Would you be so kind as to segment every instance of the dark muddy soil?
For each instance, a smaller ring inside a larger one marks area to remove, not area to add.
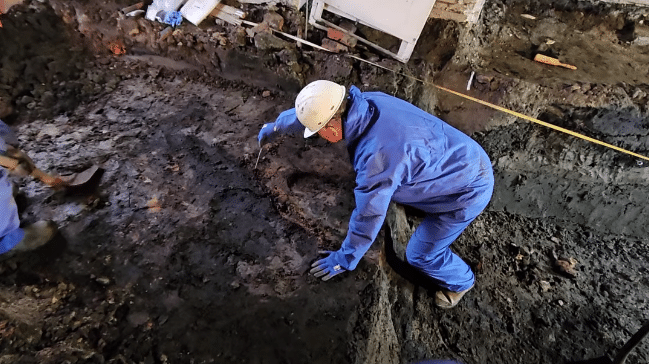
[[[100,180],[83,190],[53,191],[31,180],[20,180],[25,206],[21,220],[54,219],[62,230],[56,241],[34,253],[0,261],[0,363],[410,363],[433,358],[452,358],[467,363],[566,363],[613,355],[649,316],[649,255],[647,235],[649,168],[633,158],[529,123],[443,93],[432,87],[348,58],[297,47],[290,41],[262,36],[250,39],[242,29],[206,20],[199,28],[185,23],[166,38],[159,37],[164,25],[121,15],[118,11],[132,2],[51,2],[27,1],[4,16],[0,39],[0,110],[14,109],[5,120],[15,126],[22,146],[42,169],[58,173],[74,173],[96,163],[104,169]],[[405,273],[399,259],[418,214],[395,207],[390,214],[391,234],[382,234],[356,270],[324,284],[306,274],[321,249],[336,249],[345,235],[353,200],[354,175],[343,145],[330,145],[323,141],[288,137],[263,149],[259,162],[256,136],[260,127],[291,106],[300,86],[318,77],[394,94],[444,118],[479,141],[493,160],[497,186],[491,204],[453,246],[475,269],[478,284],[455,310],[444,311],[434,308],[433,289],[422,277]],[[384,65],[645,155],[649,154],[647,47],[639,40],[649,18],[648,8],[569,1],[488,1],[479,23],[472,27],[438,19],[429,21],[408,66],[360,48],[358,54]],[[244,8],[254,22],[271,10],[285,17],[285,31],[295,34],[303,24],[304,15],[286,8],[229,3]],[[530,60],[539,51],[579,66],[577,72],[541,65]],[[628,363],[649,363],[649,343],[643,343],[630,355]],[[573,265],[572,275],[558,269],[560,260]],[[477,73],[469,91],[465,89],[472,70]],[[123,46],[126,54],[114,55],[115,45]],[[310,39],[316,41],[323,36],[313,30]]]

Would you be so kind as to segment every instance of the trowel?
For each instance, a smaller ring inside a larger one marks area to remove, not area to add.
[[[79,187],[89,182],[100,170],[99,166],[95,165],[81,172],[69,175],[59,176],[53,176],[37,168],[33,169],[31,176],[39,180],[49,186],[56,189],[74,187]],[[9,157],[0,155],[0,165],[11,170],[17,167],[19,164],[19,160]]]

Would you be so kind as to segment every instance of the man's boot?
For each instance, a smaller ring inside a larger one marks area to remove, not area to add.
[[[52,221],[38,221],[23,228],[25,234],[23,238],[15,247],[10,250],[13,252],[22,252],[34,250],[44,245],[53,239],[58,231],[57,225]]]
[[[444,309],[448,309],[454,307],[458,304],[460,300],[467,292],[473,288],[473,286],[463,291],[458,292],[454,292],[447,290],[443,289],[436,292],[435,297],[435,304],[439,307]]]

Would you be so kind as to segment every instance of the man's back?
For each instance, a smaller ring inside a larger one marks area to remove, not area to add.
[[[368,168],[363,162],[373,156],[384,161],[385,168],[391,169],[396,173],[393,177],[400,180],[399,186],[393,196],[393,200],[424,209],[428,205],[436,205],[436,213],[441,203],[451,210],[471,205],[474,191],[490,187],[491,165],[486,154],[477,142],[438,118],[422,110],[407,102],[380,92],[361,93],[362,99],[366,100],[369,106],[376,109],[373,122],[355,136],[357,144],[352,159],[355,168]],[[357,121],[352,118],[358,112],[350,112],[346,125]],[[363,107],[361,102],[356,106]]]

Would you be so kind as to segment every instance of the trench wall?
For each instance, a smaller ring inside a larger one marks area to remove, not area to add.
[[[435,18],[453,20],[459,22],[475,23],[479,18],[482,10],[485,4],[486,0],[437,0],[431,12],[430,17]],[[649,6],[649,0],[601,0],[601,2],[615,4],[624,4],[644,6]]]
[[[603,0],[601,1],[606,3],[621,4],[628,4],[632,5],[649,6],[649,1],[647,0]]]

